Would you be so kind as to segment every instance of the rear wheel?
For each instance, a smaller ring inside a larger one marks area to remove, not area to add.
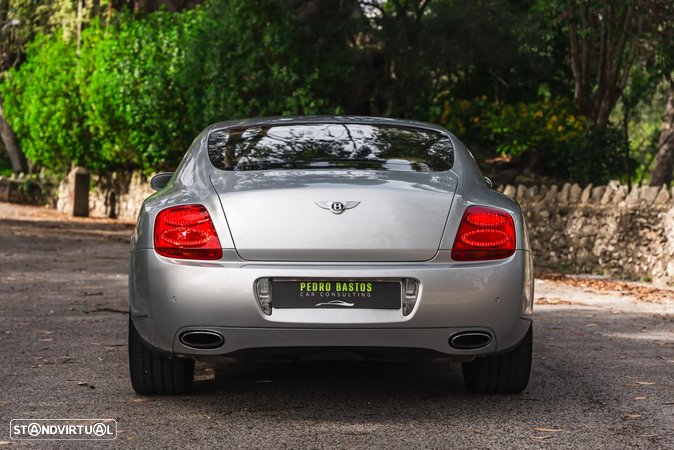
[[[508,353],[478,358],[470,362],[462,363],[464,380],[466,388],[473,393],[486,394],[516,394],[522,392],[528,385],[531,370],[533,337],[532,332],[532,325],[517,348]]]
[[[146,346],[137,331],[132,320],[129,320],[129,337],[128,343],[130,374],[133,388],[138,394],[147,395],[160,395],[185,394],[192,390],[195,360],[162,355],[152,351]]]

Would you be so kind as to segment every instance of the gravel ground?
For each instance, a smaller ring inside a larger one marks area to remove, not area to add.
[[[537,280],[537,298],[562,300],[552,304],[535,305],[534,369],[528,390],[517,396],[473,396],[464,391],[459,364],[417,361],[402,363],[298,363],[276,364],[237,363],[226,365],[197,364],[194,394],[182,397],[154,397],[153,401],[137,402],[128,378],[126,339],[128,314],[126,280],[128,239],[133,225],[107,220],[68,220],[53,211],[0,203],[0,447],[69,448],[102,447],[163,448],[348,449],[445,448],[571,448],[575,449],[674,448],[674,301],[665,299],[657,303],[637,301],[634,297],[546,280]],[[116,441],[106,442],[10,441],[9,420],[20,418],[117,418],[120,432]]]

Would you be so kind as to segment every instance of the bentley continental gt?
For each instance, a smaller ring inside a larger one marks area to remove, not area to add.
[[[524,218],[517,202],[491,188],[463,143],[443,127],[418,121],[342,116],[297,116],[252,119],[214,124],[198,135],[175,172],[156,175],[150,182],[157,192],[144,201],[131,241],[129,275],[130,310],[129,333],[130,374],[133,388],[140,394],[183,394],[192,388],[195,359],[213,361],[224,358],[261,360],[348,357],[361,360],[381,358],[443,358],[462,363],[465,386],[473,393],[519,393],[528,385],[532,355],[533,263]]]

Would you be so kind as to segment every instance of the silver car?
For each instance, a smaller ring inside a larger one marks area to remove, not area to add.
[[[141,394],[183,394],[193,386],[194,361],[242,358],[267,361],[272,360],[444,358],[462,363],[466,389],[476,393],[520,393],[528,384],[532,355],[533,262],[521,208],[511,199],[492,189],[465,146],[444,128],[429,123],[369,117],[327,116],[296,116],[231,121],[210,126],[196,138],[176,172],[154,176],[152,186],[159,191],[144,202],[131,242],[129,277],[130,305],[129,340],[130,375],[134,390]]]

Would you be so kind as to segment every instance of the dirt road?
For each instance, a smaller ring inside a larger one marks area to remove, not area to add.
[[[184,397],[154,397],[153,401],[137,402],[128,379],[126,340],[128,314],[126,279],[128,240],[133,225],[101,220],[67,220],[55,212],[0,203],[0,447],[71,448],[267,448],[271,449],[476,448],[572,448],[577,449],[674,448],[674,302],[670,293],[647,292],[637,286],[579,281],[538,280],[536,289],[534,365],[530,387],[519,396],[473,396],[464,390],[459,365],[435,362],[379,363],[197,364],[195,393]],[[117,441],[85,443],[36,441],[12,442],[8,433],[11,418],[117,418],[120,430]]]

